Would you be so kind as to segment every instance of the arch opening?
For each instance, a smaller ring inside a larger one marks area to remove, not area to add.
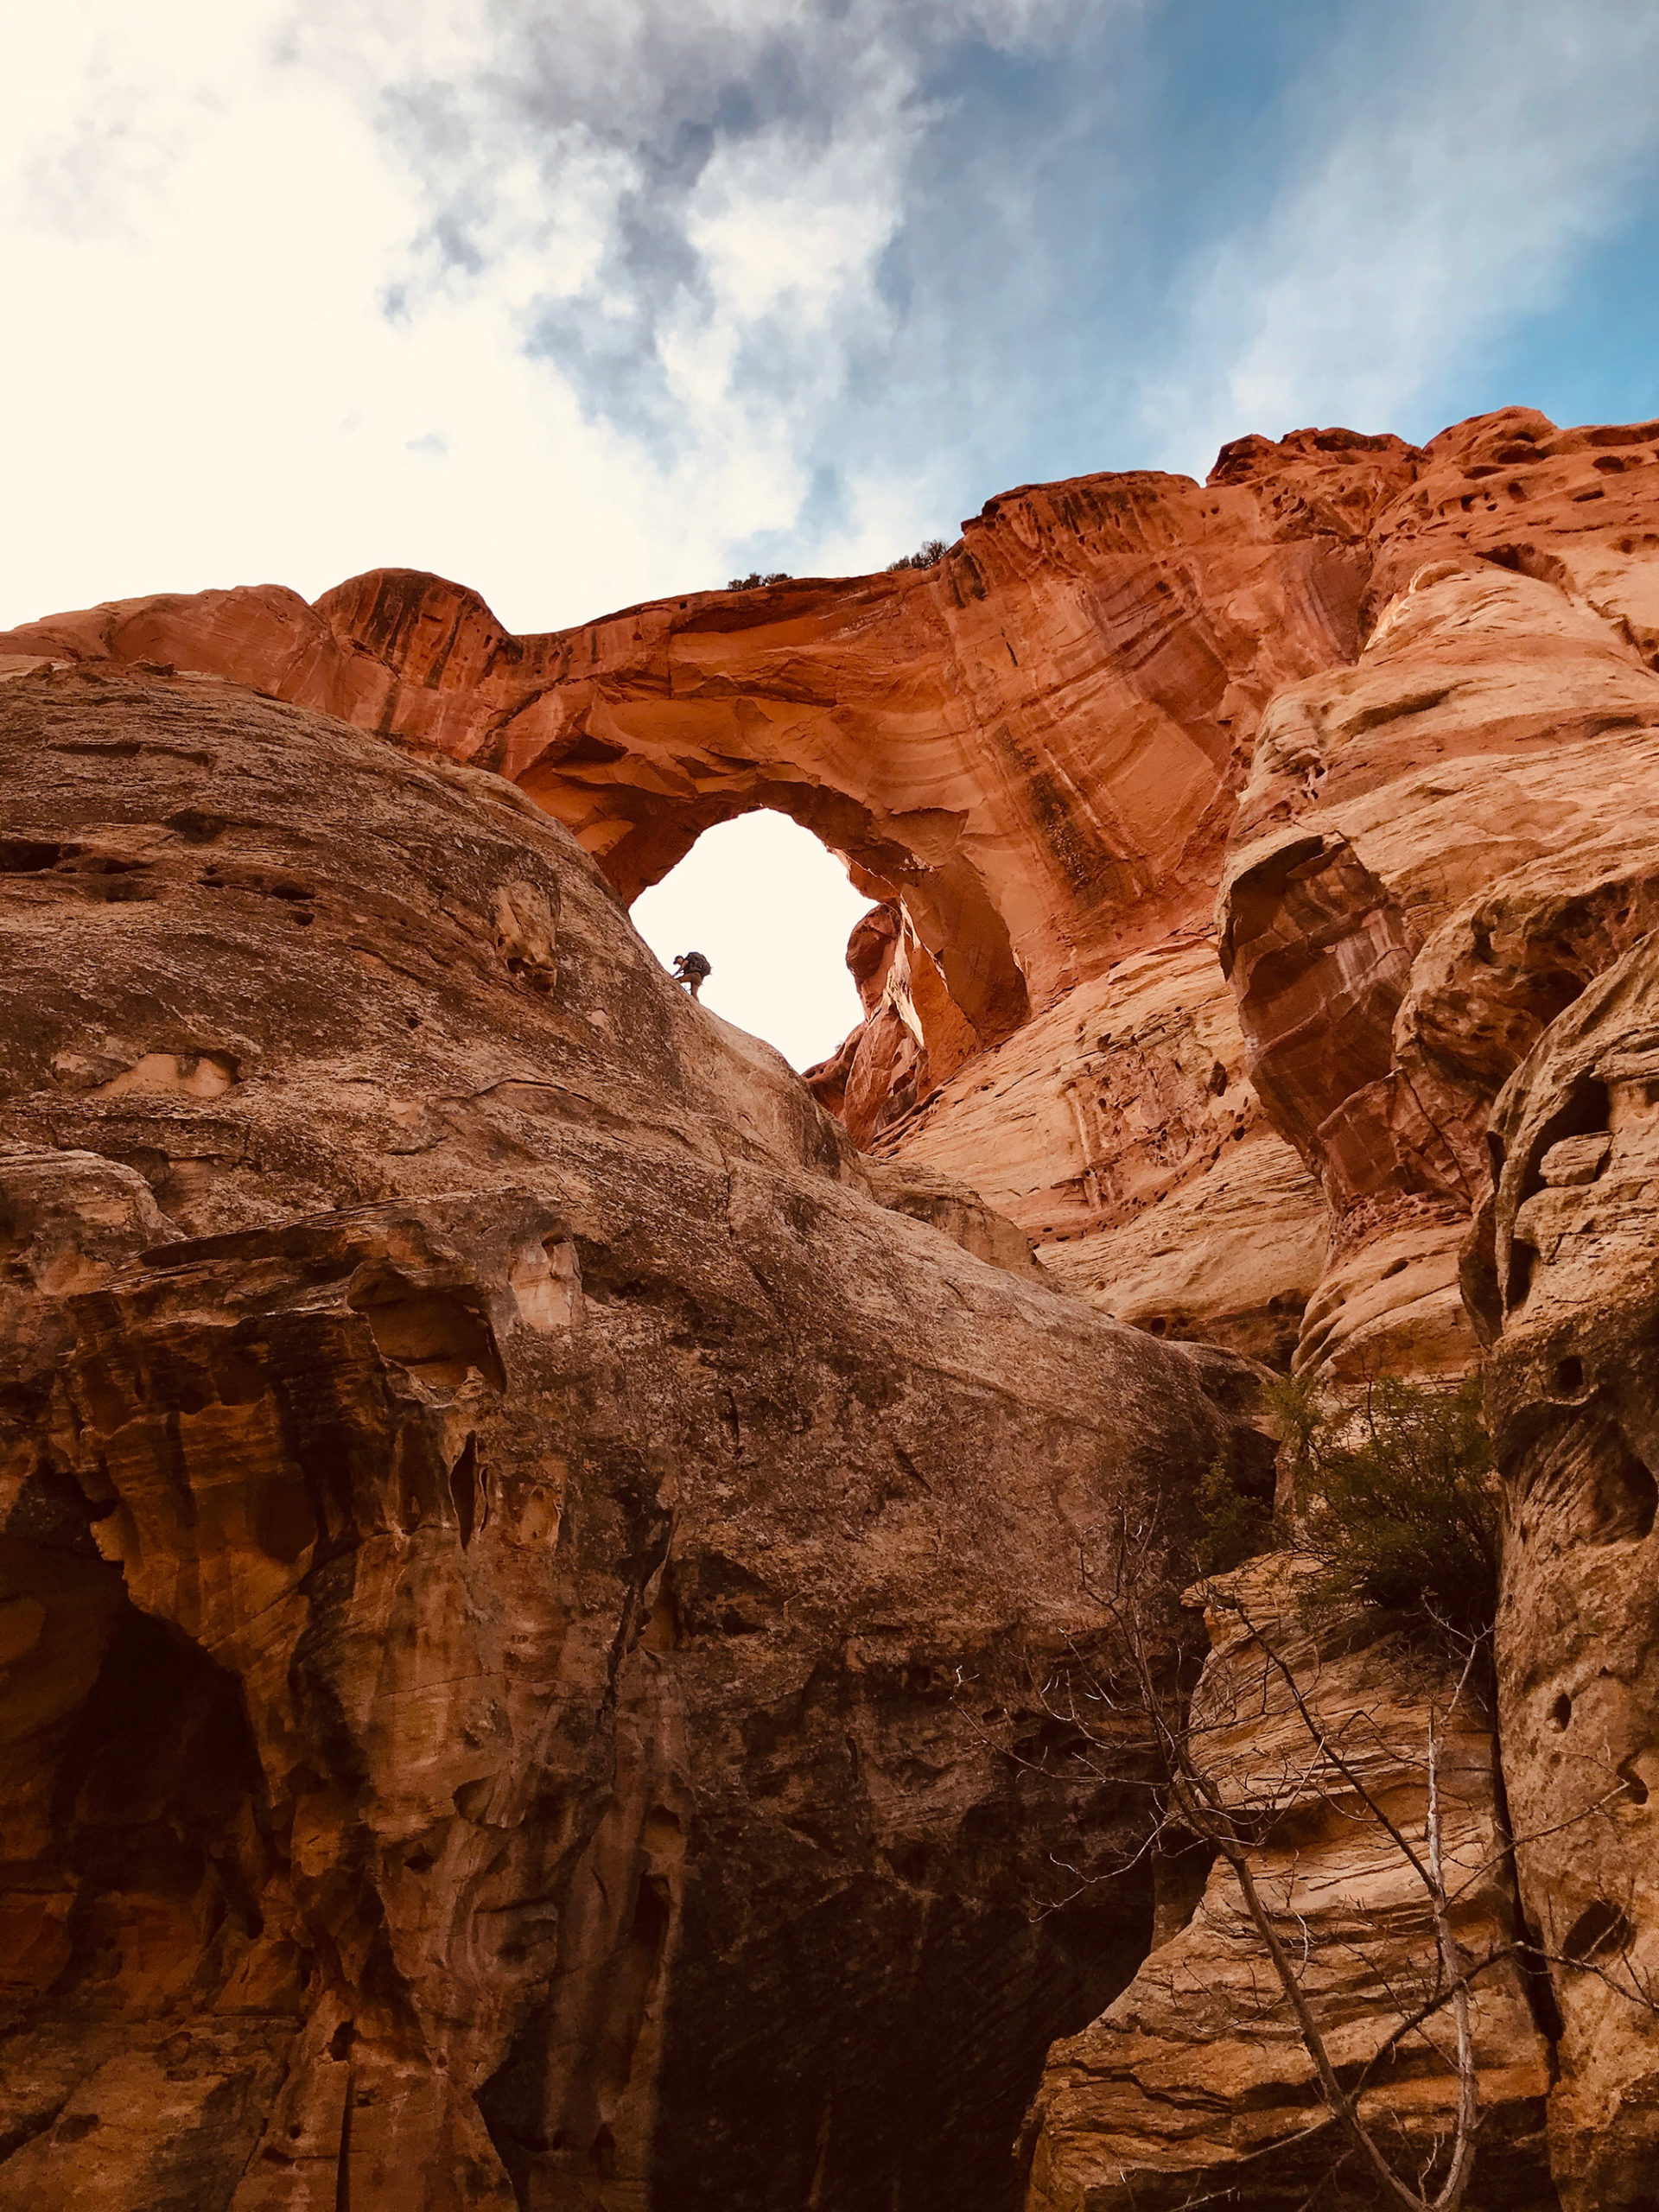
[[[666,969],[681,952],[700,951],[712,968],[700,995],[712,1010],[775,1045],[861,1147],[900,1120],[988,1040],[951,994],[944,966],[925,944],[912,909],[918,865],[906,855],[894,873],[908,879],[901,887],[779,811],[753,807],[700,832],[684,858],[634,899],[634,924]]]
[[[514,775],[519,787],[575,835],[629,907],[675,869],[710,829],[760,810],[789,817],[842,861],[855,886],[874,899],[901,903],[911,931],[944,976],[945,989],[982,1046],[998,1042],[1024,1024],[1030,1014],[1030,998],[1008,925],[987,881],[963,813],[932,806],[887,813],[830,783],[798,780],[773,765],[707,743],[702,753],[676,753],[671,774],[660,762],[632,752],[621,733],[596,749],[591,737],[552,749]]]
[[[871,900],[849,881],[845,868],[813,835],[782,816],[757,810],[715,825],[700,835],[682,861],[634,901],[630,918],[665,970],[677,954],[700,950],[712,963],[700,1001],[721,1017],[774,1045],[800,1073],[834,1053],[864,1014],[844,957],[848,937],[869,909]]]

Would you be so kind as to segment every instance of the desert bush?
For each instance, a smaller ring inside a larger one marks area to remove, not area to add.
[[[746,576],[728,579],[727,588],[733,591],[761,588],[792,579],[790,573],[782,571],[763,574],[758,571],[752,571]]]
[[[1460,1642],[1484,1635],[1495,1618],[1501,1548],[1501,1501],[1476,1377],[1452,1388],[1384,1376],[1368,1384],[1356,1406],[1335,1403],[1304,1378],[1283,1377],[1264,1394],[1278,1421],[1299,1503],[1295,1546],[1318,1560],[1319,1572],[1310,1586],[1310,1604],[1330,1612],[1361,1607],[1389,1611],[1433,1640]]]
[[[1198,1485],[1198,1503],[1201,1524],[1194,1556],[1200,1577],[1210,1578],[1226,1573],[1251,1557],[1274,1548],[1283,1540],[1270,1503],[1240,1489],[1224,1453],[1215,1459]]]
[[[949,550],[944,541],[934,538],[926,541],[915,553],[899,558],[889,564],[889,572],[926,569],[937,565],[942,561]]]

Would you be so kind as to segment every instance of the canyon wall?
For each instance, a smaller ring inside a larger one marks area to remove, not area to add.
[[[1435,1943],[1429,1898],[1410,1863],[1381,1833],[1359,1790],[1418,1831],[1426,1808],[1422,1757],[1431,1706],[1445,1719],[1452,1687],[1446,1667],[1415,1648],[1396,1624],[1305,1617],[1306,1564],[1279,1555],[1215,1579],[1205,1592],[1211,1652],[1191,1709],[1205,1767],[1233,1803],[1254,1807],[1262,1838],[1251,1854],[1252,1878],[1290,1942],[1344,2085],[1361,2090],[1361,2113],[1408,2177],[1428,2169],[1452,2132],[1459,2084],[1438,2022],[1421,2037],[1398,2035]],[[1209,2200],[1278,2212],[1387,2202],[1335,2128],[1315,2126],[1322,2104],[1313,2060],[1224,1859],[1209,1867],[1189,1836],[1184,1861],[1202,1890],[1121,1997],[1083,2034],[1055,2046],[1027,2129],[1030,2212],[1176,2212]],[[1505,1955],[1476,1983],[1471,2027],[1481,2121],[1469,2212],[1558,2212],[1544,2139],[1554,2056],[1516,1958]],[[1466,1706],[1441,1738],[1439,1777],[1456,1937],[1471,1961],[1509,1947],[1512,1913],[1487,1732]],[[1316,1743],[1296,1704],[1310,1707],[1328,1738]]]
[[[660,971],[581,849],[512,786],[213,679],[35,668],[0,685],[6,824],[0,848],[1,1718],[7,1742],[0,1883],[5,2007],[0,2204],[168,2212],[581,2207],[1012,2207],[1020,2186],[1008,2152],[1052,2039],[1092,2018],[1145,1954],[1147,1745],[1127,1723],[1093,1770],[1054,1753],[1039,1687],[1099,1634],[1076,1561],[1109,1555],[1128,1504],[1155,1491],[1181,1503],[1217,1453],[1261,1454],[1184,1357],[1056,1292],[1017,1233],[944,1174],[860,1159],[776,1054],[690,1003]],[[1077,1897],[1057,1858],[1101,1878]]]
[[[1659,2146],[1652,2021],[1609,1974],[1649,1974],[1651,1440],[1645,1142],[1659,804],[1659,424],[1568,430],[1511,409],[1429,442],[1316,430],[1227,447],[1207,482],[1135,473],[1003,494],[931,570],[685,595],[545,637],[512,638],[461,587],[401,571],[355,579],[311,606],[275,587],[110,605],[0,638],[0,693],[26,806],[3,825],[17,982],[5,1115],[12,1426],[25,1796],[8,1860],[25,1961],[0,2187],[168,2203],[245,2155],[235,2204],[365,2202],[417,2139],[468,2204],[959,2206],[1017,2199],[1005,2146],[1059,2036],[1026,2152],[1042,2212],[1307,2188],[1294,2159],[1260,2181],[1238,2159],[1295,2132],[1298,2063],[1171,1993],[1248,1976],[1224,1884],[1176,1913],[1133,1873],[1147,1748],[1126,1738],[1092,1797],[1031,1683],[1096,1629],[1077,1572],[1125,1496],[1186,1495],[1215,1456],[1260,1486],[1244,1356],[1338,1380],[1487,1370],[1513,1529],[1498,1639],[1503,1764],[1549,1996],[1493,1995],[1483,2033],[1494,2122],[1478,2202],[1649,2212]],[[814,829],[874,902],[849,950],[866,1019],[809,1083],[672,991],[616,911],[718,821],[765,805]],[[1283,1828],[1335,1916],[1397,1908],[1290,1803]],[[1058,1838],[1109,1878],[1043,1918]],[[179,1734],[131,1706],[130,1684],[165,1669]],[[104,2133],[128,2107],[149,2113],[143,2142]]]
[[[509,777],[572,831],[626,900],[665,874],[709,823],[768,805],[815,830],[899,925],[859,1035],[814,1080],[864,1142],[954,1173],[1027,1229],[1062,1279],[1103,1309],[1153,1330],[1347,1371],[1382,1357],[1451,1368],[1471,1354],[1452,1284],[1460,1225],[1479,1197],[1481,1114],[1529,1039],[1613,945],[1642,929],[1640,845],[1659,680],[1659,425],[1565,430],[1514,408],[1452,428],[1424,447],[1338,429],[1235,441],[1205,484],[1146,471],[1020,489],[991,500],[935,569],[671,598],[549,636],[512,637],[461,587],[401,570],[356,578],[310,606],[276,587],[124,602],[39,622],[0,639],[0,659],[212,673]]]

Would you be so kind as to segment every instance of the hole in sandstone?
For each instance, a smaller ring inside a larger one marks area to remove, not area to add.
[[[1633,1930],[1625,1912],[1605,1900],[1598,1900],[1577,1918],[1561,1945],[1565,1957],[1576,1963],[1586,1963],[1594,1958],[1618,1955],[1630,1949],[1633,1938]]]
[[[60,844],[12,838],[0,839],[0,874],[21,874],[40,873],[51,868],[63,857],[66,849]]]
[[[1652,1531],[1659,1503],[1659,1484],[1643,1462],[1630,1450],[1619,1432],[1610,1427],[1601,1432],[1592,1445],[1596,1471],[1588,1535],[1592,1542],[1644,1540]]]
[[[477,1503],[477,1459],[475,1437],[469,1435],[461,1453],[451,1470],[449,1478],[450,1493],[455,1511],[461,1545],[464,1550],[470,1542],[474,1531]]]
[[[800,1071],[830,1057],[864,1015],[846,963],[848,938],[873,901],[849,884],[845,870],[811,832],[779,814],[758,810],[708,830],[682,861],[634,902],[630,918],[666,969],[677,955],[696,950],[710,960],[711,972],[700,994],[702,1005],[773,1045]]]
[[[1558,1730],[1565,1728],[1570,1719],[1573,1709],[1573,1700],[1564,1693],[1557,1695],[1550,1707],[1550,1718],[1552,1725]]]
[[[328,2045],[329,2056],[335,2062],[344,2061],[347,2056],[356,2038],[356,2030],[352,2023],[341,2023],[335,2030]]]
[[[1555,1376],[1556,1385],[1561,1390],[1574,1394],[1582,1389],[1584,1382],[1583,1361],[1575,1356],[1569,1356],[1558,1363]]]
[[[250,1516],[254,1542],[269,1556],[284,1563],[293,1563],[320,1534],[309,1496],[302,1481],[287,1472],[251,1484]]]
[[[1552,1146],[1568,1136],[1588,1135],[1608,1129],[1611,1102],[1605,1084],[1594,1077],[1580,1078],[1560,1109],[1546,1121],[1533,1140],[1530,1156],[1516,1197],[1516,1209],[1545,1186],[1541,1164]],[[1532,1249],[1516,1241],[1512,1246],[1506,1303],[1511,1312],[1524,1303],[1529,1289],[1536,1256]],[[1501,1161],[1495,1156],[1494,1166],[1501,1174]]]
[[[452,1293],[420,1287],[390,1269],[378,1273],[366,1271],[352,1287],[347,1303],[364,1316],[382,1355],[431,1384],[455,1388],[464,1382],[469,1370],[477,1370],[498,1389],[505,1387],[505,1375],[486,1316]]]
[[[1633,1756],[1620,1762],[1616,1770],[1620,1782],[1624,1786],[1628,1802],[1633,1806],[1643,1806],[1648,1802],[1649,1792],[1648,1787],[1637,1770]]]
[[[229,818],[204,810],[185,807],[164,817],[165,826],[173,830],[188,844],[212,842],[232,825]]]
[[[166,1928],[169,1941],[194,1948],[200,2000],[209,2010],[264,1926],[257,1899],[264,1878],[257,1823],[267,1798],[239,1682],[174,1625],[140,1613],[122,1593],[120,1572],[88,1560],[79,1567],[73,1610],[64,1620],[62,1654],[48,1685],[66,1728],[54,1802],[53,1853],[75,1885],[73,1969],[65,1965],[66,1985],[129,1992],[152,1974],[151,1930]],[[66,1554],[13,1539],[9,1547],[27,1572],[30,1554],[46,1565]],[[188,1961],[188,1949],[170,1954],[175,1962]]]

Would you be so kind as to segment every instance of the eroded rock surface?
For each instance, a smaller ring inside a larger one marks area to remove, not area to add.
[[[1659,2034],[1653,1979],[1659,1966],[1659,1866],[1652,1792],[1659,1789],[1659,1593],[1655,1570],[1659,1418],[1654,1360],[1659,1317],[1653,1249],[1659,1221],[1659,948],[1650,936],[1629,952],[1547,1029],[1501,1097],[1492,1130],[1501,1164],[1490,1260],[1471,1268],[1482,1322],[1498,1333],[1488,1370],[1489,1407],[1511,1502],[1499,1629],[1503,1732],[1526,1904],[1547,1953],[1563,2024],[1560,2082],[1550,2101],[1551,2144],[1567,2212],[1634,2212],[1651,2203],[1659,2160]]]
[[[1495,1338],[1516,1498],[1567,1499],[1512,1557],[1505,1601],[1515,1788],[1537,1816],[1564,1802],[1555,1706],[1638,1777],[1654,1696],[1643,1681],[1646,1213],[1622,1168],[1617,1234],[1590,1194],[1633,1143],[1636,1088],[1599,1123],[1595,1084],[1495,1197],[1492,1101],[1525,1062],[1497,1130],[1502,1145],[1580,1046],[1617,1060],[1659,921],[1659,424],[1561,430],[1519,409],[1454,426],[1423,448],[1346,430],[1227,447],[1208,482],[1145,474],[1023,488],[990,502],[939,565],[897,575],[699,594],[512,639],[474,595],[438,578],[384,571],[314,606],[276,588],[127,602],[0,638],[0,704],[17,760],[43,782],[1,827],[16,1468],[74,1485],[29,1492],[67,1622],[51,1638],[29,1607],[6,1615],[30,1688],[15,1853],[33,2025],[10,2075],[0,2188],[62,2176],[189,2203],[236,2139],[278,2152],[247,2170],[362,2196],[385,2126],[446,2145],[455,2188],[550,2204],[1005,2202],[982,2154],[1035,2079],[1045,2006],[1076,2009],[1120,1986],[1147,1940],[1147,1895],[1089,1892],[1104,1914],[1086,1937],[1027,1916],[1054,1824],[1096,1839],[1107,1865],[1131,1818],[1116,1802],[1082,1819],[1070,1783],[1033,1806],[957,1702],[957,1671],[989,1670],[986,1713],[1019,1706],[1014,1628],[1057,1652],[1081,1618],[1069,1609],[1090,1474],[1183,1483],[1223,1432],[1149,1335],[1349,1378],[1459,1372]],[[659,879],[702,829],[758,804],[818,833],[874,902],[851,955],[866,1015],[811,1090],[880,1160],[865,1167],[771,1053],[668,992],[605,885],[625,898]],[[416,1556],[482,1656],[430,1684],[431,1722],[499,1749],[490,1773],[515,1804],[543,1770],[559,1777],[557,1865],[532,1872],[470,1800],[433,1868],[488,1867],[508,1900],[464,1973],[463,2035],[393,1853],[432,1812],[391,1719],[350,1686],[377,1638],[390,1649],[391,1602],[329,1596],[308,1548]],[[1602,2201],[1636,2211],[1648,2156],[1650,2035],[1597,2009],[1596,1974],[1566,1982],[1552,2153],[1573,2211]],[[225,1396],[208,1346],[245,1330],[261,1376],[343,1408],[340,1452],[391,1455],[285,1565],[304,1434]],[[489,1608],[519,1604],[509,1498],[558,1494],[556,1613],[570,1641],[556,1744],[532,1750],[525,1700]],[[1529,1910],[1594,1961],[1646,1909],[1611,1895],[1612,1860],[1530,1861]],[[201,1529],[232,1529],[236,1608],[269,1608],[269,1669],[332,1686],[266,1728]],[[1293,2082],[1183,2113],[1175,2164],[1233,2157],[1251,2098],[1271,2115]],[[216,1421],[276,1490],[185,1504]],[[1118,2139],[1122,2075],[1066,2077],[1075,2139]],[[172,1667],[194,1734],[164,1742],[116,1693]],[[284,1827],[349,1736],[361,1798]],[[923,2087],[889,2137],[886,2052],[902,2044]],[[557,1403],[550,1474],[505,1402]],[[1573,1395],[1573,1331],[1629,1371]],[[1138,1983],[1135,2017],[1192,2065],[1185,2029]],[[108,1869],[137,1860],[167,1906],[127,1901]],[[1528,1267],[1574,1286],[1560,1313],[1522,1282]],[[125,2099],[155,2119],[130,2141],[105,2133]],[[1644,1851],[1628,1779],[1609,1817]],[[161,2051],[180,2008],[214,2025]]]
[[[1150,1883],[1125,1866],[1144,1815],[1144,1747],[1125,1731],[1120,1776],[1007,1755],[1047,1726],[1035,1685],[1098,1626],[1077,1577],[1127,1494],[1181,1498],[1236,1432],[1193,1363],[1057,1293],[982,1202],[937,1172],[862,1168],[779,1057],[683,999],[633,935],[593,862],[511,785],[212,680],[31,668],[0,688],[7,819],[0,879],[0,1222],[3,1226],[3,1915],[7,2013],[0,2203],[158,2211],[592,2206],[991,2208],[1018,2198],[1008,2149],[1053,2034],[1081,2027],[1132,1974],[1148,1941]],[[1058,1850],[1110,1878],[1053,1916]]]
[[[1629,632],[1557,585],[1493,564],[1431,563],[1388,607],[1356,665],[1281,694],[1265,719],[1223,891],[1224,951],[1249,1045],[1249,1071],[1271,1116],[1316,1170],[1333,1224],[1327,1271],[1305,1324],[1300,1360],[1351,1376],[1376,1366],[1459,1370],[1475,1356],[1457,1290],[1457,1253],[1470,1214],[1487,1188],[1484,1122],[1496,1091],[1549,1018],[1655,919],[1655,835],[1659,827],[1659,679]]]
[[[512,638],[460,586],[399,570],[352,580],[310,607],[276,588],[137,601],[42,621],[0,639],[0,662],[169,666],[219,675],[508,775],[571,830],[626,897],[661,877],[709,824],[762,804],[817,831],[888,913],[857,959],[869,1020],[814,1085],[860,1139],[919,1154],[988,1192],[1107,1311],[1284,1354],[1312,1296],[1300,1360],[1346,1373],[1384,1357],[1433,1370],[1472,1356],[1453,1289],[1455,1249],[1482,1185],[1480,1122],[1537,1027],[1636,933],[1652,770],[1633,734],[1652,728],[1659,639],[1659,424],[1561,430],[1535,411],[1512,408],[1451,428],[1425,447],[1336,429],[1235,441],[1204,484],[1144,472],[1021,489],[991,500],[934,569],[672,598],[546,637]],[[1243,1039],[1224,1040],[1223,979],[1188,972],[1225,865],[1229,888],[1219,950],[1243,1014]],[[1202,1100],[1205,1047],[1253,1115],[1242,1146]],[[1200,1239],[1228,1255],[1215,1278],[1192,1261]]]
[[[1404,1854],[1385,1837],[1332,1758],[1319,1753],[1283,1681],[1250,1631],[1262,1630],[1366,1790],[1426,1852],[1424,1752],[1432,1705],[1440,1712],[1445,1851],[1457,1897],[1452,1926],[1470,1960],[1514,1944],[1514,1912],[1494,1811],[1491,1737],[1465,1707],[1446,1728],[1452,1681],[1386,1625],[1300,1619],[1298,1562],[1281,1555],[1217,1582],[1207,1621],[1212,1649],[1192,1705],[1202,1764],[1227,1804],[1252,1807],[1261,1834],[1251,1869],[1344,2082],[1370,2068],[1361,2113],[1408,2180],[1450,2133],[1458,2097],[1446,2019],[1385,2056],[1388,2041],[1422,1990],[1435,1938],[1427,1892]],[[1376,2184],[1332,2128],[1312,2129],[1320,2100],[1313,2065],[1231,1870],[1221,1859],[1124,1993],[1081,2035],[1056,2046],[1028,2124],[1029,2212],[1169,2212],[1217,2201],[1255,2212],[1370,2204]],[[1513,1959],[1480,1978],[1473,2027],[1482,2119],[1469,2206],[1488,2212],[1555,2212],[1544,2133],[1553,2055]],[[1161,1866],[1172,1893],[1204,1878],[1198,1845],[1174,1840]]]

